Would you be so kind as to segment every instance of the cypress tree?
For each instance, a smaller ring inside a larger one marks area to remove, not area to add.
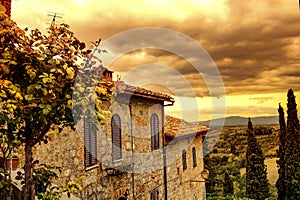
[[[276,184],[277,189],[278,193],[278,200],[284,200],[286,197],[286,192],[284,180],[285,180],[285,153],[284,148],[285,150],[286,131],[286,125],[284,115],[284,111],[280,104],[279,105],[278,111],[279,115],[279,122],[280,126],[279,141],[280,139],[279,149],[277,154],[279,158],[279,160],[277,160],[277,164],[279,168],[278,171],[279,176],[277,181]]]
[[[256,139],[254,136],[252,123],[250,119],[250,117],[248,123],[248,128],[247,133],[248,137],[247,141],[248,143],[246,155],[246,193],[247,197],[252,199],[259,200],[264,200],[269,196],[269,192],[267,176],[267,169],[265,164],[264,163],[264,157],[261,148]]]
[[[282,168],[283,180],[279,179],[280,183],[277,188],[278,188],[279,198],[286,200],[294,200],[299,199],[300,195],[300,168],[299,164],[300,160],[299,143],[299,129],[300,129],[298,116],[297,111],[297,106],[292,88],[288,91],[287,116],[287,122],[286,133],[285,137],[281,138],[283,140],[280,142],[284,144],[284,149],[281,151],[283,159],[282,162],[283,168]],[[283,188],[284,192],[282,193]]]
[[[226,170],[223,183],[223,195],[225,196],[229,195],[233,195],[234,191],[234,188],[232,179],[231,179],[229,174]]]

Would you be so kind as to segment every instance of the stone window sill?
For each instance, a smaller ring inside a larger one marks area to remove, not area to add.
[[[85,171],[89,171],[99,167],[99,164],[98,163],[96,164],[85,168]]]
[[[119,160],[115,160],[111,161],[115,164],[116,163],[121,163],[123,159],[117,159]]]

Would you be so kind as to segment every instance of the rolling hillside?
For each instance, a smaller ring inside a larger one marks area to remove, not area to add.
[[[255,125],[263,125],[278,124],[278,116],[270,116],[266,117],[257,117],[251,118],[252,123]],[[225,120],[224,126],[234,126],[247,125],[248,121],[248,118],[244,117],[236,116],[233,116],[225,118]],[[209,126],[210,121],[211,121],[215,124],[221,124],[221,123],[224,119],[222,118],[218,119],[216,119],[204,121],[202,121],[198,122],[202,125]]]

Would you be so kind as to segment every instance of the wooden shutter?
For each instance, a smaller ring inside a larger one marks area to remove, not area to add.
[[[115,114],[117,115],[113,115],[111,124],[112,136],[112,160],[117,160],[122,159],[122,147],[121,130],[121,120],[119,116],[119,115]]]
[[[194,146],[192,149],[193,162],[193,166],[194,168],[197,167],[197,160],[196,149]]]
[[[97,163],[97,140],[96,129],[90,120],[91,120],[90,114],[89,110],[85,113],[84,124],[84,158],[85,166],[87,167],[93,165]]]
[[[84,122],[84,155],[85,165],[86,167],[90,166],[90,141],[89,143],[90,139],[90,124],[87,120],[85,115]]]
[[[152,114],[151,119],[151,146],[152,150],[156,150],[159,149],[159,123],[158,116],[156,114]]]
[[[183,170],[186,170],[187,169],[187,165],[186,154],[186,150],[182,150],[182,162]]]
[[[94,124],[90,124],[91,128],[90,137],[90,148],[91,156],[90,154],[91,158],[91,165],[96,164],[97,162],[97,136],[96,132],[97,134],[96,128]]]

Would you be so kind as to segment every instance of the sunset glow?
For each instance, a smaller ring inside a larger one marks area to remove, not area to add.
[[[73,31],[80,39],[88,43],[96,40],[100,37],[104,40],[118,33],[136,28],[153,27],[168,28],[184,34],[192,38],[207,51],[217,66],[224,82],[226,93],[226,110],[227,116],[237,115],[248,117],[277,115],[278,102],[286,106],[286,92],[292,87],[297,97],[300,92],[300,75],[299,60],[300,30],[299,21],[300,15],[297,1],[288,2],[283,0],[276,1],[270,0],[263,1],[253,0],[247,2],[234,0],[191,0],[187,1],[155,0],[138,0],[122,2],[115,0],[104,1],[90,0],[55,0],[51,1],[39,0],[32,0],[30,4],[24,0],[13,0],[12,7],[12,17],[21,27],[38,28],[45,32],[51,20],[46,14],[53,12],[59,13],[63,18],[57,21],[70,24]],[[220,97],[210,97],[204,80],[185,59],[168,52],[152,49],[140,49],[124,55],[108,67],[115,71],[115,75],[123,76],[129,71],[140,65],[154,63],[172,67],[188,80],[197,96],[196,100],[199,104],[200,116],[186,116],[187,120],[207,119],[211,118],[211,99]],[[180,84],[177,79],[165,77],[168,82],[174,83],[173,89],[181,92],[177,98],[188,102],[189,92],[184,88],[180,88]],[[190,108],[180,108],[180,100],[174,106],[167,109],[168,114],[179,116],[181,111],[189,112]],[[188,48],[185,43],[180,43],[156,36],[159,42],[171,45],[178,45],[178,48]],[[121,47],[129,44],[115,44]],[[152,73],[150,69],[144,73]],[[299,102],[299,98],[295,99]]]

